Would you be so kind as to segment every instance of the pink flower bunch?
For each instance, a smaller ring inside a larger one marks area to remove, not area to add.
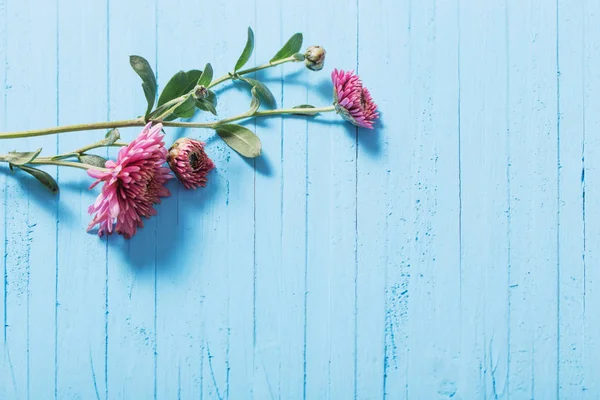
[[[88,227],[88,231],[99,224],[98,236],[102,236],[105,232],[111,234],[116,223],[116,232],[130,239],[136,232],[138,227],[143,227],[142,217],[148,218],[157,214],[154,205],[160,203],[160,198],[170,196],[170,192],[165,186],[166,182],[173,177],[170,173],[169,168],[165,167],[167,152],[163,141],[162,124],[151,126],[149,122],[136,139],[120,150],[116,162],[111,160],[107,161],[105,169],[89,169],[88,174],[98,180],[89,187],[91,188],[104,181],[102,190],[95,203],[89,207],[89,212],[94,216]]]
[[[352,71],[346,72],[342,70],[334,69],[331,76],[334,88],[334,103],[337,113],[341,115],[344,119],[360,127],[373,129],[373,123],[379,116],[377,110],[377,106],[374,102],[368,90],[364,88],[361,79]]]

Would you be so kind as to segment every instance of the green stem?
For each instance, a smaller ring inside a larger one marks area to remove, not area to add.
[[[128,145],[128,143],[120,142],[116,142],[112,144],[108,145],[102,144],[101,145],[102,141],[74,150],[72,153],[77,153],[81,154],[94,149],[104,147],[123,147]]]
[[[22,138],[78,131],[120,128],[127,127],[146,126],[146,121],[142,118],[135,119],[71,125],[62,126],[51,128],[13,132],[8,132],[0,133],[0,139]],[[219,125],[226,123],[248,118],[255,117],[290,114],[300,114],[311,115],[317,113],[336,111],[334,105],[320,108],[302,108],[282,109],[259,111],[251,115],[245,114],[210,123],[194,123],[153,120],[160,122],[166,127],[180,127],[213,129]],[[270,66],[285,62],[285,59],[272,64]],[[268,66],[255,67],[255,69],[260,69],[267,68]],[[87,150],[100,146],[96,146],[85,149]],[[122,146],[127,144],[115,144],[115,145]]]
[[[52,160],[46,157],[40,157],[26,164],[27,165],[33,165],[31,164],[40,165],[52,165],[59,166],[72,167],[87,170],[92,168],[97,169],[103,171],[108,171],[107,169],[93,166],[92,165],[76,162]],[[11,163],[2,156],[0,156],[0,162],[4,162]]]
[[[123,120],[119,121],[91,123],[83,124],[69,125],[43,129],[22,131],[18,132],[6,132],[0,133],[0,139],[20,138],[38,136],[48,135],[67,132],[91,130],[107,129],[127,127],[143,126],[147,123],[141,118],[135,118],[137,119]]]
[[[129,144],[122,142],[116,142],[112,144],[108,145],[104,144],[104,140],[100,141],[90,145],[79,148],[70,152],[64,153],[51,157],[44,157],[53,160],[58,160],[70,158],[77,157],[86,152],[97,148],[106,147],[123,147]]]
[[[287,58],[286,58],[270,63],[265,64],[237,72],[237,75],[244,75],[279,65],[289,62],[300,62],[292,56]],[[207,87],[211,88],[221,83],[234,78],[235,74],[226,74],[215,80]]]
[[[162,122],[164,126],[169,127],[198,128],[214,129],[220,125],[227,123],[249,118],[280,115],[291,114],[297,114],[312,115],[316,113],[330,112],[335,111],[335,106],[326,106],[328,107],[314,108],[297,108],[281,109],[258,111],[251,115],[247,114],[242,114],[234,117],[228,118],[211,123],[199,123],[166,121]]]
[[[333,106],[329,106],[317,108],[299,108],[277,109],[273,110],[257,111],[253,116],[259,117],[262,116],[278,115],[291,114],[298,114],[311,115],[317,113],[330,112],[335,111],[335,106],[331,105]]]
[[[54,165],[59,166],[72,167],[87,170],[92,168],[103,171],[109,171],[105,168],[101,168],[87,164],[77,162],[63,161],[53,160],[46,158],[37,158],[28,164],[47,165]]]

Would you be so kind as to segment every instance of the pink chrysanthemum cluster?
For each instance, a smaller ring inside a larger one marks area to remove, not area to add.
[[[88,227],[88,231],[99,224],[98,236],[102,236],[105,232],[109,234],[113,233],[113,225],[116,224],[116,232],[130,239],[136,232],[138,227],[143,227],[142,217],[148,218],[157,214],[154,205],[160,203],[160,198],[171,195],[169,191],[164,185],[172,177],[169,168],[165,167],[167,152],[163,141],[162,124],[157,124],[151,127],[151,123],[148,123],[138,137],[127,146],[121,149],[116,162],[107,160],[105,169],[89,169],[88,174],[97,180],[90,188],[104,181],[102,191],[95,203],[89,207],[89,212],[94,216]]]
[[[180,181],[182,182],[186,189],[194,189],[205,186],[207,182],[207,175],[214,167],[214,163],[207,155],[204,149],[204,143],[197,140],[186,138],[181,138],[176,141],[170,149],[167,157],[167,161],[172,170]]]
[[[363,85],[359,77],[352,71],[346,72],[342,70],[334,69],[331,76],[334,87],[334,104],[336,108],[336,112],[341,115],[344,119],[360,127],[373,129],[373,123],[378,117],[377,106],[374,102],[369,92]]]

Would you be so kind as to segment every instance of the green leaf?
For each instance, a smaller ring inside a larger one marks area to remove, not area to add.
[[[112,145],[113,144],[118,140],[120,139],[120,131],[116,128],[115,128],[108,131],[105,136],[105,140],[103,140],[103,143],[108,146]]]
[[[270,90],[261,82],[252,78],[248,78],[240,77],[240,79],[247,83],[256,89],[257,93],[266,103],[270,108],[276,108],[276,102],[275,98]]]
[[[73,157],[78,157],[79,155],[79,153],[73,152],[71,153],[67,153],[60,155],[58,155],[51,157],[51,160],[55,161],[57,160],[61,160]]]
[[[293,107],[295,109],[306,109],[315,108],[315,106],[307,104],[304,104],[300,105]],[[319,114],[319,112],[313,112],[309,113],[295,113],[292,115],[314,116]]]
[[[196,107],[204,111],[211,112],[214,116],[215,114],[216,117],[217,113],[216,109],[212,103],[205,99],[197,99],[196,102]]]
[[[248,31],[248,36],[246,44],[244,49],[237,62],[235,66],[234,71],[235,72],[242,68],[247,62],[249,60],[254,48],[254,34],[251,28],[249,26]]]
[[[190,92],[196,85],[202,74],[202,71],[198,70],[191,70],[186,72],[182,71],[177,72],[169,81],[160,94],[157,106],[159,107],[171,100]]]
[[[8,162],[16,166],[19,166],[30,163],[32,161],[41,153],[42,149],[41,148],[33,152],[10,152],[3,158]]]
[[[299,52],[302,46],[303,41],[303,37],[302,33],[295,33],[288,41],[277,53],[270,61],[272,63],[291,56]]]
[[[173,113],[176,117],[183,118],[190,118],[194,116],[195,110],[195,99],[191,96],[190,96],[174,110]]]
[[[34,168],[21,165],[17,167],[30,174],[34,177],[53,193],[58,193],[59,189],[57,182],[55,181],[53,177],[44,171]]]
[[[217,98],[214,92],[209,90],[206,98],[204,99],[200,99],[196,100],[196,107],[197,107],[202,110],[210,112],[214,115],[216,116],[217,114],[216,108],[217,104]]]
[[[92,166],[104,168],[107,161],[106,159],[100,156],[92,154],[81,154],[78,158],[80,162],[85,164],[92,165]]]
[[[262,148],[260,140],[252,131],[242,126],[235,124],[225,124],[217,127],[216,130],[217,134],[224,140],[227,145],[240,154],[245,157],[252,158],[259,156],[261,153]]]
[[[142,85],[148,105],[145,115],[147,116],[152,109],[156,98],[157,88],[156,77],[150,65],[147,60],[140,56],[132,55],[130,58],[130,65],[142,80]]]
[[[213,75],[213,69],[210,63],[207,63],[204,70],[201,75],[197,82],[197,85],[202,85],[200,86],[208,87],[212,81]]]
[[[259,109],[260,105],[260,101],[257,94],[257,90],[254,86],[251,90],[252,96],[251,105],[250,103],[250,108],[247,114],[252,115]]]

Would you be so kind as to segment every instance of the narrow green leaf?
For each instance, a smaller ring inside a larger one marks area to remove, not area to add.
[[[216,116],[217,114],[216,108],[217,104],[217,98],[214,92],[210,90],[209,90],[206,98],[204,99],[200,99],[196,100],[196,107],[204,111],[212,112],[211,113]]]
[[[306,109],[315,108],[315,106],[307,104],[304,104],[300,105],[293,107],[295,109]],[[295,113],[292,115],[314,116],[319,114],[319,112],[313,112],[309,113]]]
[[[247,83],[251,86],[255,88],[258,94],[266,103],[270,108],[276,108],[276,102],[275,98],[272,93],[268,88],[268,87],[261,82],[257,80],[250,78],[240,77],[240,79]]]
[[[21,165],[17,167],[30,174],[34,177],[53,193],[58,193],[59,189],[57,182],[55,181],[53,177],[44,171],[39,169],[34,168]]]
[[[240,125],[234,124],[225,124],[217,127],[216,132],[225,142],[229,146],[235,151],[245,157],[252,158],[259,156],[261,153],[262,148],[260,140],[252,131]]]
[[[208,90],[208,94],[206,100],[208,100],[216,109],[217,105],[217,97],[214,91]]]
[[[41,153],[42,149],[41,148],[33,152],[10,152],[5,156],[5,160],[14,165],[19,166],[30,163],[32,161]]]
[[[213,69],[210,63],[207,63],[204,70],[201,75],[197,82],[197,85],[202,85],[200,86],[208,87],[212,81],[213,75]]]
[[[176,117],[183,118],[192,118],[195,112],[195,99],[191,96],[188,97],[188,98],[173,111],[173,113]]]
[[[295,33],[288,41],[277,53],[270,61],[272,63],[291,56],[299,52],[302,46],[303,41],[303,37],[302,33]]]
[[[206,99],[197,99],[195,104],[197,108],[202,109],[200,110],[211,112],[214,116],[215,114],[216,117],[217,113],[216,109],[213,104]]]
[[[248,36],[246,44],[244,49],[237,62],[235,66],[234,71],[235,72],[242,68],[247,62],[249,60],[254,48],[254,34],[251,28],[249,26],[248,31]]]
[[[248,110],[248,115],[252,115],[259,109],[260,105],[260,101],[257,94],[257,90],[256,87],[251,88],[252,98],[249,111]]]
[[[142,85],[148,105],[145,115],[147,116],[153,108],[157,92],[157,86],[155,74],[147,60],[140,56],[132,55],[130,58],[130,65],[142,80]]]
[[[169,81],[160,94],[157,106],[159,107],[171,100],[190,92],[196,85],[203,72],[199,70],[191,70],[186,72],[182,71],[177,72]]]
[[[116,128],[115,128],[108,131],[105,136],[105,140],[102,142],[106,144],[105,145],[109,146],[113,144],[118,140],[120,139],[120,131]]]
[[[51,160],[55,161],[57,160],[61,160],[73,157],[78,157],[79,155],[79,153],[73,152],[71,153],[67,153],[60,155],[58,155],[51,157]]]
[[[78,157],[80,162],[85,164],[92,165],[92,166],[104,168],[107,161],[106,159],[100,156],[92,154],[82,154]]]

